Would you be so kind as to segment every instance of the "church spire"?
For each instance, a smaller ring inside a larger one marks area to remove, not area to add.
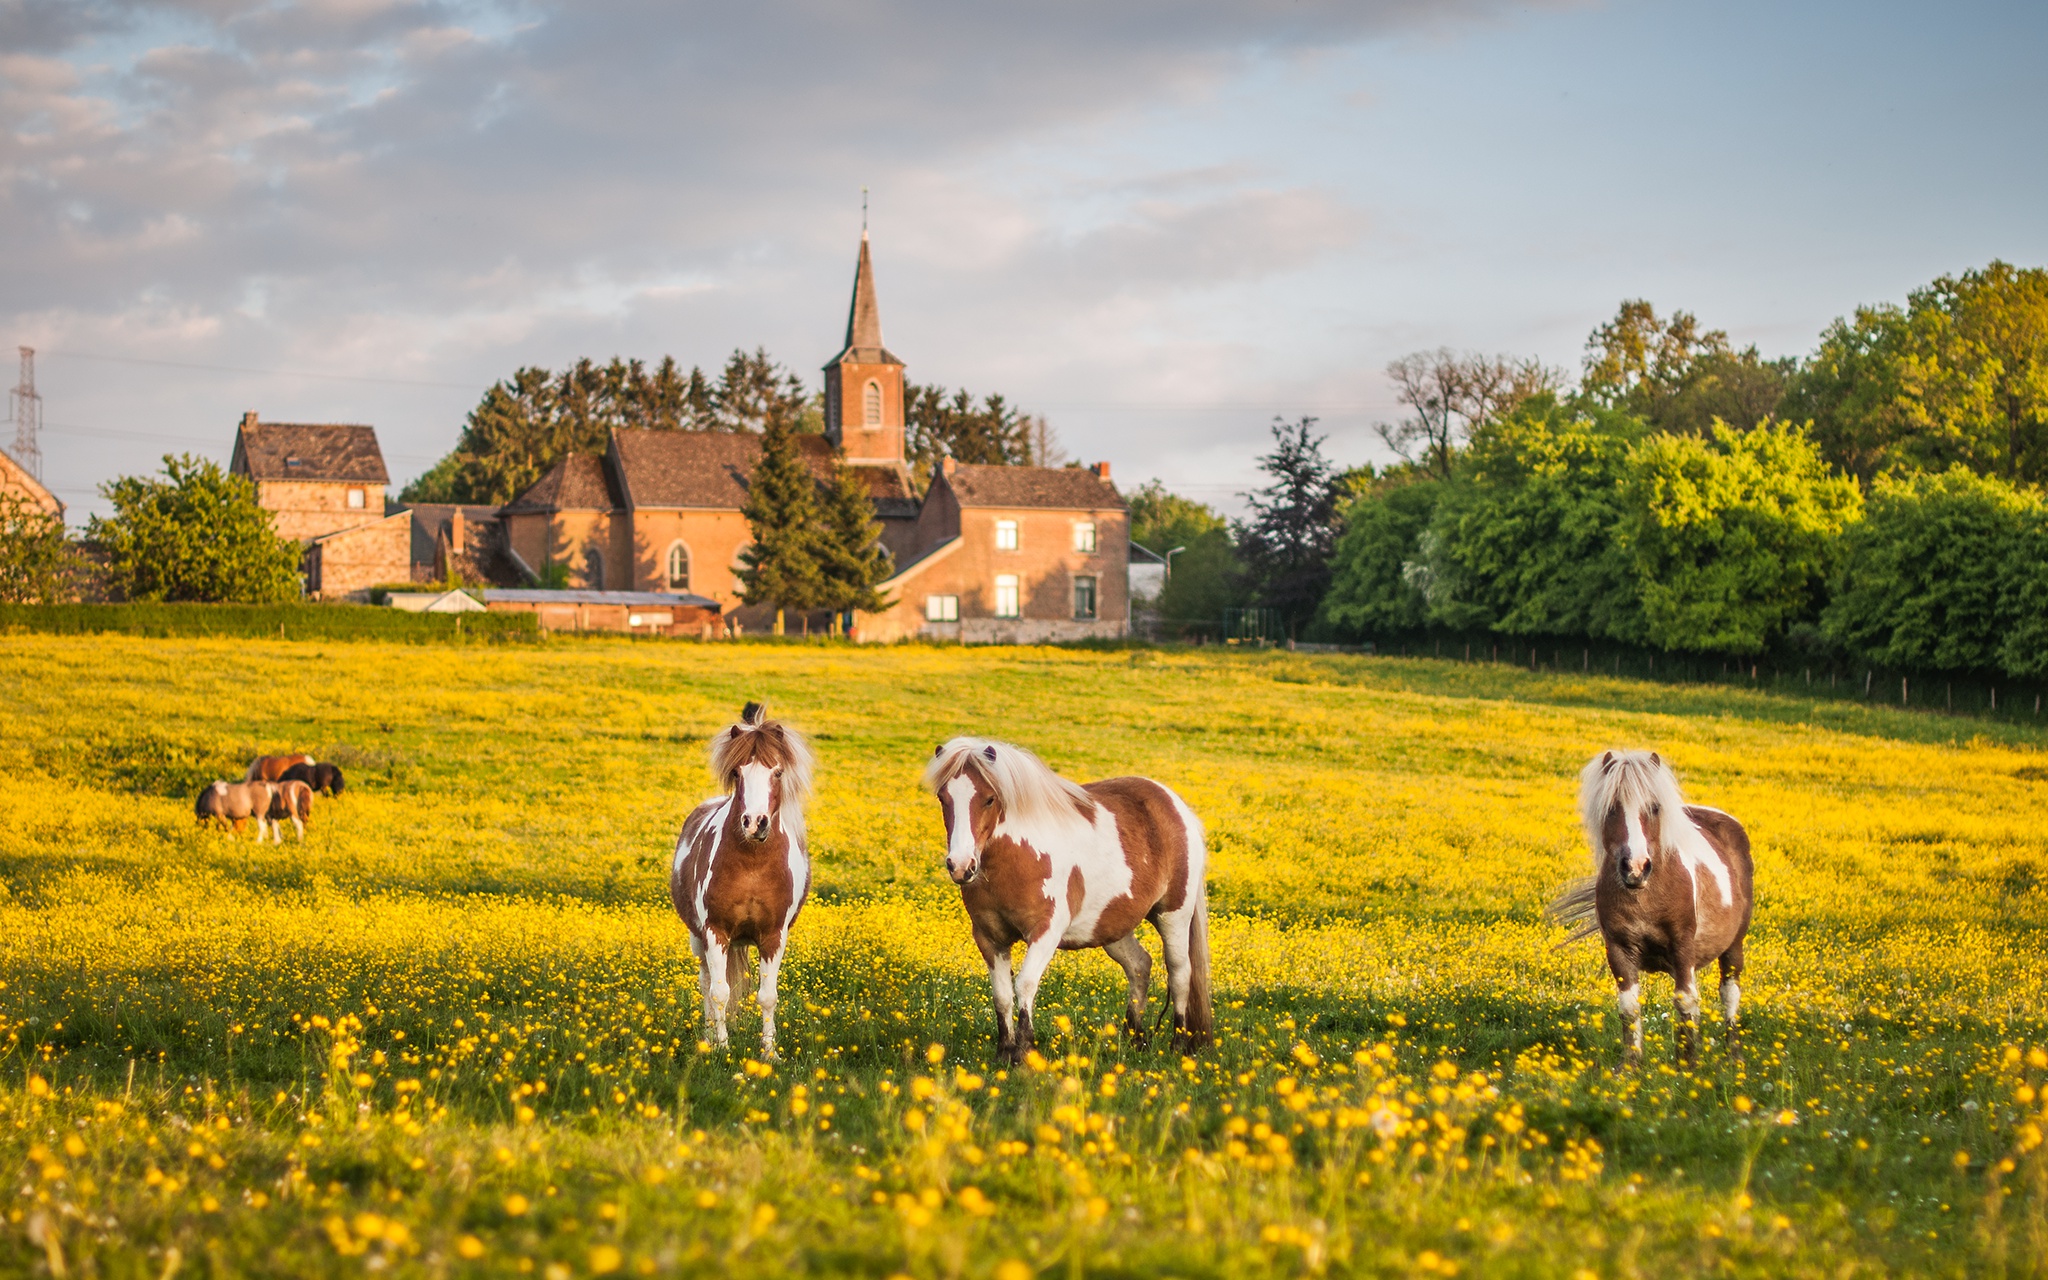
[[[868,233],[864,226],[860,244],[855,282],[845,341],[846,347],[851,350],[876,351],[882,348],[882,336],[872,268]]]

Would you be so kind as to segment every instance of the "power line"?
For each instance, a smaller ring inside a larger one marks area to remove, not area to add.
[[[471,391],[477,390],[475,383],[452,383],[276,369],[268,369],[116,356],[70,351],[46,351],[44,355],[70,359],[215,372],[232,372],[253,375]]]
[[[42,475],[42,457],[39,442],[39,431],[42,421],[42,399],[35,387],[34,348],[22,345],[18,348],[20,355],[20,381],[10,395],[10,417],[16,427],[16,437],[12,452],[16,460],[40,482]]]

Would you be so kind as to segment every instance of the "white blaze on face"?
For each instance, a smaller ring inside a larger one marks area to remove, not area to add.
[[[1632,808],[1625,812],[1625,834],[1622,863],[1623,870],[1632,875],[1639,875],[1648,869],[1650,855],[1640,813]]]
[[[941,797],[949,819],[949,839],[946,862],[949,873],[957,880],[968,876],[976,869],[978,850],[973,825],[972,803],[976,789],[973,780],[962,774],[946,784]]]
[[[742,832],[750,837],[765,836],[769,823],[774,771],[769,766],[757,762],[743,765],[738,769]]]

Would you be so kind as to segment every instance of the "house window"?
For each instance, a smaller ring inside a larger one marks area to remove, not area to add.
[[[958,616],[958,595],[928,595],[926,602],[926,617],[929,622],[957,622]]]
[[[1093,620],[1097,613],[1097,578],[1090,576],[1076,576],[1073,581],[1073,599],[1074,617],[1078,620]]]
[[[687,590],[689,583],[689,557],[687,549],[682,542],[678,541],[671,545],[667,553],[666,574],[667,586],[672,589]]]
[[[352,488],[347,491],[346,498],[347,509],[356,510],[364,509],[366,505],[366,494],[364,490],[359,488]]]
[[[995,617],[1013,620],[1021,616],[1019,588],[1019,578],[1015,575],[997,575],[995,585]]]
[[[604,560],[601,552],[595,548],[586,549],[584,569],[587,589],[602,590],[604,586]]]
[[[1019,534],[1018,525],[1015,520],[997,520],[995,526],[995,544],[997,550],[1014,551],[1019,549]]]
[[[1078,522],[1073,527],[1073,547],[1077,553],[1095,554],[1097,548],[1096,525],[1092,522]]]
[[[883,400],[882,391],[878,381],[871,380],[866,383],[864,393],[864,424],[871,429],[881,426],[883,418]]]

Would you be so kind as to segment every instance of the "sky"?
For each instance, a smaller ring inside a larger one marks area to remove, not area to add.
[[[1337,463],[1387,460],[1372,425],[1400,417],[1383,372],[1396,356],[1439,347],[1531,357],[1576,371],[1588,333],[1629,297],[1685,311],[1770,355],[1805,354],[1831,319],[1994,259],[2047,266],[2048,5],[2013,3],[1509,3],[1504,0],[1051,0],[1032,6],[905,0],[700,5],[663,0],[182,0],[0,0],[0,344],[36,347],[45,477],[78,522],[107,508],[97,486],[183,451],[227,461],[239,416],[375,424],[397,489],[450,448],[483,389],[522,366],[666,355],[713,371],[734,348],[764,348],[812,385],[842,339],[866,188],[885,338],[915,381],[995,393],[1048,418],[1070,455],[1238,511],[1275,417],[1315,416]]]

